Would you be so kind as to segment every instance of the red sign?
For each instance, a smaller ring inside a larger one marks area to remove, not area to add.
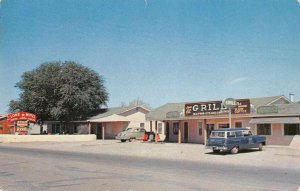
[[[22,120],[26,120],[36,122],[36,115],[31,113],[25,112],[19,112],[15,113],[11,113],[7,115],[7,118],[8,122],[18,121]]]

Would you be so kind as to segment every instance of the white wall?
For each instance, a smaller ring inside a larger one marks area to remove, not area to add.
[[[75,142],[88,141],[92,141],[96,140],[96,135],[92,134],[88,135],[11,135],[3,134],[1,135],[0,136],[0,142],[4,143],[15,142]]]
[[[131,115],[127,116],[128,120],[130,120],[129,125],[128,123],[128,127],[140,127],[140,123],[144,123],[144,126],[147,131],[151,130],[150,129],[150,122],[148,121],[146,121],[146,115],[144,113],[140,112],[137,112]]]

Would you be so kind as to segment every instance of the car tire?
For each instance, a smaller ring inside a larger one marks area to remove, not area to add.
[[[233,147],[230,152],[232,153],[230,154],[237,154],[239,152],[239,148],[237,147]]]
[[[258,150],[261,151],[263,150],[263,144],[261,142],[258,147]]]
[[[213,153],[220,153],[220,150],[213,150]]]
[[[121,142],[126,142],[126,140],[122,139]]]
[[[134,141],[136,139],[134,138],[130,138],[129,141],[130,142]]]

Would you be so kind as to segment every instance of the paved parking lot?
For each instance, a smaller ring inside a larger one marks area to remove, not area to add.
[[[155,158],[173,160],[187,160],[196,162],[201,161],[216,163],[232,164],[246,166],[262,166],[269,167],[296,168],[300,168],[300,149],[291,148],[282,146],[268,146],[264,147],[263,151],[258,151],[255,149],[248,151],[242,151],[236,155],[228,154],[215,154],[206,149],[204,145],[196,144],[160,143],[155,143],[141,142],[139,141],[122,143],[116,140],[96,140],[98,141],[84,142],[63,143],[47,142],[23,143],[18,143],[0,144],[0,146],[11,147],[17,147],[30,148],[65,151],[78,152],[97,153],[111,155],[133,156],[147,158]]]

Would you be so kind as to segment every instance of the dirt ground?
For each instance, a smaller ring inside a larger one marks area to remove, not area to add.
[[[197,144],[159,143],[153,143],[137,141],[121,143],[120,141],[114,140],[96,140],[98,141],[84,142],[63,143],[47,142],[21,143],[2,143],[0,146],[31,148],[52,150],[56,150],[76,152],[98,153],[102,154],[130,156],[163,159],[174,160],[187,160],[196,162],[199,161],[213,163],[218,163],[251,166],[257,166],[291,168],[300,168],[300,149],[281,146],[265,146],[261,152],[256,149],[245,151],[241,151],[237,154],[234,155],[230,154],[215,154],[206,149],[204,145]]]

